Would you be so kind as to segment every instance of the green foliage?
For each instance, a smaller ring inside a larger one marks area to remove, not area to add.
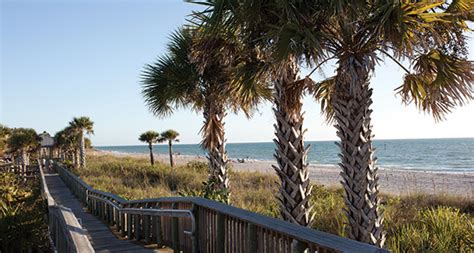
[[[8,139],[7,143],[9,147],[13,152],[17,152],[18,151],[23,150],[28,152],[35,149],[39,146],[40,138],[37,134],[35,130],[30,128],[16,128],[12,130],[11,134]]]
[[[7,140],[9,136],[11,133],[11,129],[6,126],[2,124],[0,124],[0,155],[2,155],[7,149]]]
[[[312,227],[319,230],[342,236],[345,236],[346,216],[343,211],[344,206],[345,208],[344,198],[344,194],[342,189],[332,190],[318,185],[314,185],[312,192],[312,197],[311,201],[314,206],[312,210],[313,220]]]
[[[90,138],[85,138],[84,140],[85,148],[87,149],[91,149],[92,147],[92,142]]]
[[[173,141],[177,142],[180,140],[176,139],[179,137],[179,133],[177,131],[170,129],[161,133],[161,140],[164,141]]]
[[[139,137],[139,141],[145,142],[149,144],[157,143],[159,140],[160,134],[157,132],[151,130],[146,132],[145,132],[140,135]]]
[[[74,117],[72,121],[70,123],[69,121],[69,126],[75,131],[82,134],[83,130],[84,131],[88,134],[93,134],[94,132],[93,128],[94,122],[91,121],[89,117],[81,116],[83,117]]]
[[[202,183],[203,185],[202,189],[185,189],[179,192],[180,197],[181,196],[191,196],[202,197],[208,199],[213,200],[224,203],[229,204],[229,202],[230,192],[226,189],[220,189],[217,187],[218,183],[215,179],[213,180],[212,178],[207,181],[209,182],[204,182]]]
[[[29,249],[35,249],[39,251],[46,251],[50,248],[47,236],[47,222],[44,218],[45,212],[44,206],[40,196],[39,181],[25,183],[21,181],[12,173],[0,173],[0,252],[25,252]]]
[[[472,222],[468,215],[461,213],[458,209],[447,207],[440,207],[438,208],[430,208],[421,210],[417,213],[415,221],[411,223],[402,225],[401,228],[388,238],[388,247],[394,252],[471,252],[474,248],[474,230]]]

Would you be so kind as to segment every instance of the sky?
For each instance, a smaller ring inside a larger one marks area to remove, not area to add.
[[[64,128],[73,117],[88,116],[94,121],[95,134],[91,137],[94,145],[139,145],[138,135],[147,130],[161,131],[172,128],[180,132],[181,143],[198,143],[200,139],[199,131],[203,120],[201,114],[185,110],[176,111],[172,116],[165,118],[154,117],[148,110],[141,95],[140,74],[145,64],[153,62],[157,57],[164,54],[169,34],[185,22],[188,14],[199,6],[176,0],[142,1],[82,0],[17,1],[1,0],[0,65],[0,122],[10,127],[32,127],[39,132],[46,131],[52,134]],[[438,123],[430,116],[418,111],[413,105],[404,106],[393,90],[400,85],[404,72],[396,65],[387,60],[376,68],[371,84],[374,89],[373,101],[373,129],[376,139],[433,138],[474,137],[474,103],[458,108],[443,121]],[[270,102],[262,105],[252,119],[246,119],[243,114],[226,116],[227,142],[268,142],[272,140],[274,119]],[[306,140],[336,140],[336,132],[333,126],[326,123],[320,113],[319,106],[311,97],[304,97]],[[331,62],[323,68],[324,75],[331,76],[335,67]],[[474,41],[469,39],[470,59],[474,59]],[[318,72],[313,78],[320,81],[324,76]]]

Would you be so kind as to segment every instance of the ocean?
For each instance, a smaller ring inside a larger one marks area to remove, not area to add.
[[[441,171],[450,172],[474,172],[474,138],[454,138],[452,139],[415,139],[393,140],[375,140],[374,143],[376,150],[377,163],[379,167],[412,170]],[[227,143],[227,150],[230,159],[244,158],[256,160],[273,160],[274,144],[270,142],[266,143]],[[306,145],[311,144],[311,149],[308,156],[308,160],[310,164],[330,165],[335,165],[339,162],[338,155],[338,148],[333,141],[306,141]],[[145,145],[137,145],[133,146],[97,146],[96,149],[100,150],[125,153],[148,153],[148,147]],[[174,152],[184,155],[205,156],[205,151],[200,148],[198,144],[174,144]],[[154,145],[154,153],[167,154],[169,148],[165,145]]]

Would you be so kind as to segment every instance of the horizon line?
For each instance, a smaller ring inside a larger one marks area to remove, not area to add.
[[[474,139],[474,137],[430,137],[426,138],[395,138],[377,139],[373,139],[374,141],[395,140],[430,140],[451,139]],[[119,144],[115,145],[92,145],[92,147],[108,147],[129,146],[139,146],[148,145],[146,144]],[[226,145],[229,144],[249,144],[270,143],[274,143],[271,141],[255,141],[251,142],[227,142]],[[333,141],[336,142],[340,140],[335,139],[333,140],[307,140],[303,142],[329,142]],[[199,145],[199,143],[175,143],[172,145]],[[156,143],[158,144],[154,144],[154,146],[159,145],[169,145],[165,143]]]

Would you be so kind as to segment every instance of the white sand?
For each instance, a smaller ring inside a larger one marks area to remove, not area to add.
[[[433,194],[445,194],[459,196],[474,199],[474,173],[443,172],[421,171],[412,171],[408,170],[379,168],[379,177],[380,191],[384,193],[403,195],[418,193]],[[339,170],[337,166],[325,165],[310,165],[310,179],[314,182],[322,185],[339,187],[341,178],[339,175]],[[252,160],[242,163],[231,161],[233,168],[238,171],[270,173],[275,173],[271,166],[276,162],[268,161],[259,161]],[[182,165],[194,160],[207,161],[205,157],[201,157],[184,155],[174,155],[175,164]],[[94,151],[94,155],[103,155],[107,154],[121,157],[128,156],[148,158],[149,154],[138,154],[122,153],[102,151]],[[165,163],[169,163],[169,156],[165,154],[155,154],[155,159]]]

